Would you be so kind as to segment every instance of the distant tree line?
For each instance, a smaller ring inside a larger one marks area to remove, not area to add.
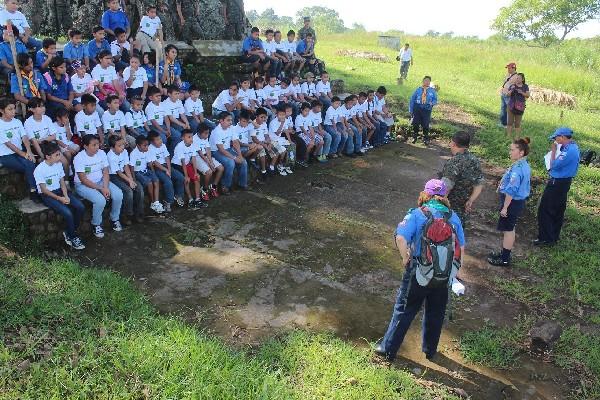
[[[348,30],[337,11],[326,7],[316,6],[312,7],[307,7],[303,8],[296,13],[295,17],[285,16],[280,16],[275,13],[274,9],[270,8],[265,9],[261,14],[254,10],[247,11],[246,15],[250,23],[262,29],[273,28],[284,30],[292,28],[299,29],[303,24],[303,17],[307,16],[311,17],[313,27],[319,33],[341,33]],[[352,29],[366,30],[363,25],[354,23]]]

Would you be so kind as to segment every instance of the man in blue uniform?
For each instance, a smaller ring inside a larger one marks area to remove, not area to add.
[[[432,109],[437,103],[437,93],[434,89],[430,87],[431,81],[431,76],[425,76],[421,87],[417,88],[411,97],[409,104],[409,111],[412,117],[413,135],[413,143],[417,143],[419,128],[422,127],[423,131],[423,139],[425,144],[429,144],[429,131]]]
[[[573,132],[570,128],[564,127],[560,127],[550,136],[550,140],[554,140],[551,147],[550,160],[549,179],[542,196],[538,211],[538,238],[532,243],[535,245],[553,245],[559,240],[561,228],[563,224],[568,192],[569,192],[572,180],[576,175],[579,167],[580,157],[580,152],[577,144],[572,140]],[[559,143],[562,147],[558,150]]]

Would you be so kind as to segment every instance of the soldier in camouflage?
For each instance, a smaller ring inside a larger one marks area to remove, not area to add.
[[[448,198],[453,209],[464,223],[468,213],[471,211],[473,204],[482,192],[484,181],[484,177],[481,168],[479,159],[474,155],[468,151],[470,143],[470,134],[466,132],[458,132],[453,137],[450,143],[450,149],[453,157],[446,162],[440,175],[440,177],[445,183],[450,191]]]
[[[303,40],[306,38],[307,34],[312,34],[313,40],[313,41],[316,45],[317,40],[316,33],[314,29],[310,26],[311,24],[311,18],[307,16],[303,18],[304,24],[304,26],[298,31],[299,39],[299,40]]]

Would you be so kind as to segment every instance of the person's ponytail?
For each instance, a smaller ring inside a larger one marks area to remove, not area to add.
[[[530,145],[531,141],[529,137],[525,137],[523,138],[519,138],[514,140],[513,143],[514,144],[518,147],[520,151],[523,151],[525,157],[529,154],[530,150]]]

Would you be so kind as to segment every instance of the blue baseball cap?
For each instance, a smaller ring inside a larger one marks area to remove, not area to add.
[[[567,127],[560,127],[551,135],[550,135],[549,139],[552,140],[559,136],[572,137],[573,135],[573,130]]]

